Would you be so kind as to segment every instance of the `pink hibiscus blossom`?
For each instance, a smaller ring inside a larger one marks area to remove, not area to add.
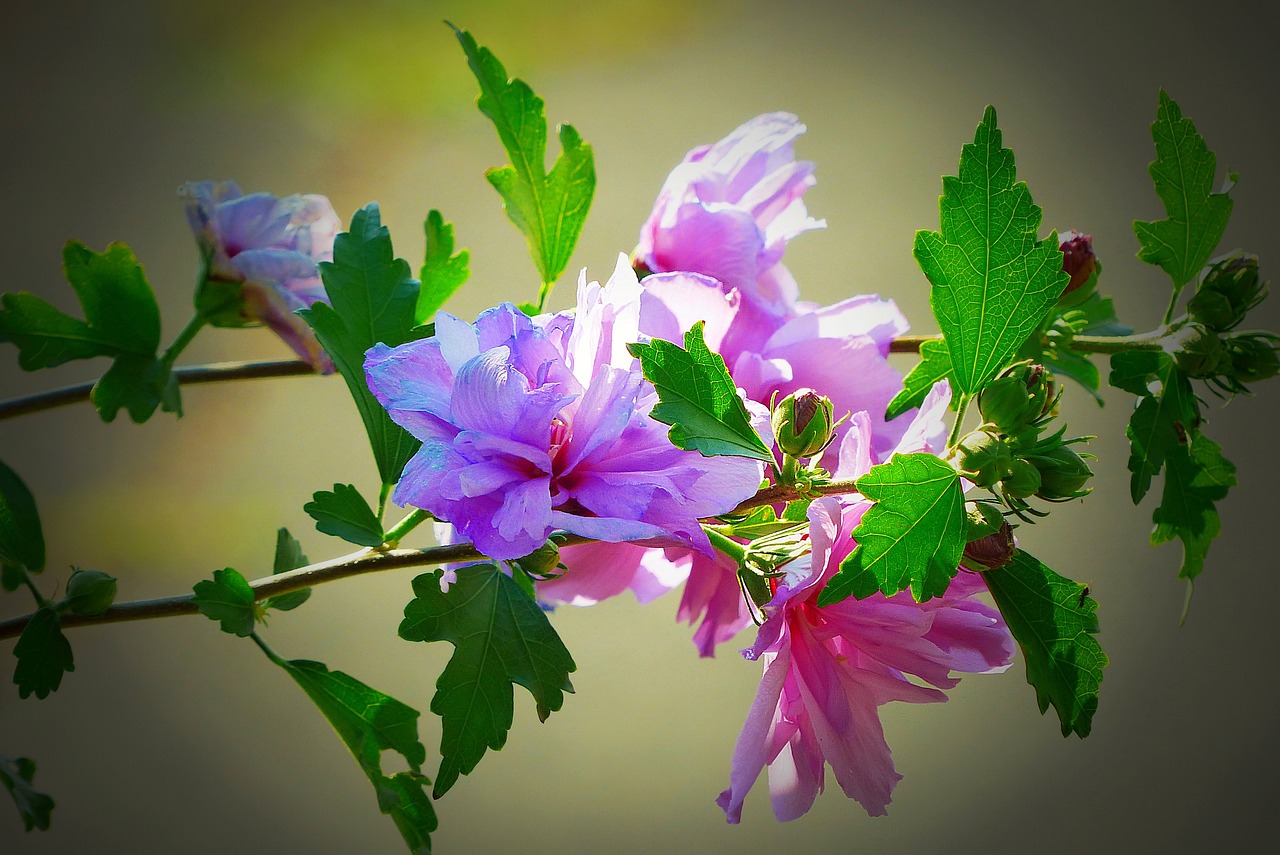
[[[328,300],[316,265],[333,259],[333,243],[343,226],[326,197],[317,195],[295,195],[279,198],[263,192],[244,195],[234,181],[186,183],[180,190],[192,230],[200,246],[205,265],[205,289],[211,285],[224,284],[239,285],[239,304],[220,311],[211,321],[220,326],[245,326],[259,321],[270,328],[303,359],[324,374],[335,370],[309,326],[295,311]]]
[[[811,554],[792,563],[764,609],[767,616],[754,645],[742,654],[765,665],[762,682],[735,747],[729,786],[717,800],[731,824],[739,821],[744,798],[766,765],[773,810],[779,821],[793,820],[806,812],[824,786],[825,764],[830,765],[839,786],[871,815],[883,815],[901,775],[896,772],[878,715],[878,706],[893,701],[928,703],[946,701],[945,692],[959,681],[950,672],[995,673],[1009,668],[1014,643],[997,610],[974,598],[987,590],[979,575],[962,570],[953,579],[945,595],[917,604],[908,592],[817,606],[818,593],[856,546],[850,535],[871,503],[854,496],[844,500],[831,497],[816,500],[809,508]],[[856,477],[871,466],[866,418],[856,417],[843,449],[841,477]],[[948,397],[945,382],[933,391],[900,450],[932,450],[927,437],[933,431],[922,422],[935,420]],[[912,682],[910,674],[928,685]]]

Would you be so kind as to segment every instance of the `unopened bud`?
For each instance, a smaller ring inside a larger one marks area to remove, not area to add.
[[[995,532],[965,545],[962,563],[971,570],[981,571],[1001,568],[1013,559],[1016,548],[1011,526],[1006,522],[1002,522],[999,529]]]
[[[1202,324],[1191,321],[1177,333],[1177,349],[1174,355],[1177,366],[1188,376],[1194,378],[1209,378],[1219,373],[1219,368],[1223,358],[1223,349],[1217,334]]]
[[[84,616],[94,616],[102,614],[113,603],[117,590],[117,580],[103,571],[75,569],[68,582],[66,595],[63,602],[68,611],[74,614]]]
[[[950,453],[952,462],[964,476],[980,487],[992,487],[1010,474],[1013,457],[1008,444],[1002,438],[988,430],[980,428],[965,435]]]
[[[1083,496],[1088,492],[1082,489],[1093,473],[1083,458],[1067,445],[1060,445],[1043,453],[1030,458],[1039,472],[1041,483],[1037,495],[1048,501],[1062,501]]]
[[[1041,476],[1036,467],[1025,459],[1018,458],[1013,461],[1010,473],[1001,483],[1001,490],[1010,497],[1024,498],[1037,494],[1041,489]]]
[[[786,454],[798,459],[811,457],[822,451],[831,442],[833,422],[833,405],[829,398],[818,394],[813,389],[803,388],[787,396],[777,404],[772,413],[772,427],[778,447]]]
[[[1024,360],[1006,368],[979,393],[978,400],[979,409],[984,419],[999,428],[1003,433],[1011,434],[1049,414],[1056,400],[1053,376],[1041,365]]]
[[[1072,302],[1078,302],[1077,298],[1085,296],[1093,289],[1084,287],[1097,279],[1096,275],[1100,270],[1100,265],[1092,247],[1092,236],[1069,230],[1060,235],[1060,249],[1064,255],[1063,269],[1070,275],[1070,279],[1063,292],[1063,297],[1069,294],[1073,295]]]
[[[1277,343],[1269,336],[1253,334],[1228,337],[1224,344],[1227,357],[1223,362],[1229,362],[1232,379],[1241,383],[1250,383],[1268,379],[1280,372],[1280,359],[1276,351]]]
[[[991,502],[968,501],[965,506],[966,510],[966,542],[972,542],[983,538],[998,531],[1004,522],[1003,513]]]
[[[1263,299],[1269,289],[1269,283],[1260,280],[1257,255],[1236,251],[1215,262],[1203,275],[1197,291],[1188,304],[1188,312],[1193,319],[1212,329],[1221,331],[1233,328],[1241,322],[1249,310]]]
[[[557,543],[553,540],[549,539],[530,554],[514,560],[513,564],[535,579],[542,579],[554,575],[559,563],[559,551]]]

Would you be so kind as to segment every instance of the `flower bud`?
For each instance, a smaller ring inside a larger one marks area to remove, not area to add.
[[[1027,460],[1019,458],[1014,460],[1010,468],[1010,474],[1001,481],[1001,489],[1008,496],[1019,498],[1025,498],[1038,493],[1041,489],[1041,475],[1035,466]]]
[[[1193,319],[1214,330],[1225,330],[1233,328],[1241,322],[1249,310],[1264,298],[1269,288],[1269,283],[1260,280],[1257,255],[1236,251],[1215,262],[1203,275],[1197,291],[1188,304],[1188,312]]]
[[[824,449],[831,441],[833,421],[833,406],[831,400],[808,388],[802,388],[786,396],[774,409],[772,415],[772,427],[778,447],[786,454],[794,458],[806,458],[814,456]]]
[[[999,428],[1003,433],[1011,434],[1049,414],[1056,400],[1052,375],[1041,365],[1026,361],[1022,361],[1006,368],[978,394],[979,409],[984,419]]]
[[[966,544],[961,562],[971,570],[981,571],[1001,568],[1012,560],[1016,548],[1011,526],[1002,520],[998,531]]]
[[[1280,372],[1280,359],[1277,355],[1275,342],[1268,337],[1255,334],[1228,337],[1223,345],[1227,356],[1223,361],[1230,364],[1231,379],[1243,383],[1251,383],[1270,378]]]
[[[966,505],[966,542],[974,542],[997,532],[1004,522],[1004,517],[1001,511],[990,502],[968,501]]]
[[[1081,489],[1093,474],[1084,459],[1067,445],[1059,445],[1047,451],[1029,458],[1039,472],[1040,478],[1040,487],[1036,494],[1047,501],[1061,501],[1085,495],[1089,491]]]
[[[84,616],[94,616],[102,614],[113,603],[117,589],[117,582],[115,578],[101,571],[75,569],[68,582],[66,595],[63,602],[67,610],[74,614]]]
[[[1069,230],[1060,235],[1060,249],[1064,255],[1063,269],[1070,275],[1070,279],[1062,294],[1061,302],[1070,295],[1066,302],[1073,304],[1079,303],[1092,292],[1100,269],[1100,264],[1093,250],[1091,235]]]
[[[530,576],[536,579],[543,579],[554,576],[560,561],[558,544],[553,539],[549,539],[530,554],[513,560],[513,564]]]
[[[1007,442],[990,430],[979,428],[969,433],[959,441],[951,453],[952,462],[964,476],[978,486],[990,488],[1010,474],[1013,457]]]
[[[1219,373],[1219,368],[1224,356],[1222,345],[1217,334],[1201,323],[1191,322],[1181,329],[1176,336],[1177,349],[1174,355],[1177,366],[1191,378],[1209,378]]]

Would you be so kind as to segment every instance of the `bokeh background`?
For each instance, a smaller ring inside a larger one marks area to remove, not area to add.
[[[915,229],[936,227],[939,185],[990,102],[1049,228],[1091,231],[1121,317],[1140,329],[1154,325],[1168,297],[1164,274],[1137,262],[1130,221],[1163,216],[1146,172],[1158,88],[1167,88],[1240,181],[1224,248],[1246,247],[1275,275],[1279,88],[1272,61],[1277,20],[1266,4],[942,3],[652,3],[630,0],[510,2],[76,2],[57,0],[8,8],[0,35],[0,290],[29,290],[69,310],[76,306],[58,266],[64,240],[131,243],[158,293],[168,337],[187,320],[198,257],[174,190],[185,180],[234,178],[248,191],[326,193],[343,217],[377,199],[402,257],[420,263],[426,210],[440,207],[472,254],[473,278],[450,308],[467,319],[496,300],[534,294],[534,268],[481,173],[505,160],[444,17],[468,28],[545,98],[551,122],[572,121],[596,150],[599,185],[592,213],[554,306],[568,305],[577,268],[607,277],[618,251],[629,251],[661,181],[687,150],[766,110],[792,110],[809,125],[798,154],[819,164],[808,208],[830,226],[795,240],[786,257],[807,298],[824,302],[867,291],[895,298],[922,333],[936,330],[910,249]],[[806,818],[775,824],[760,782],[738,827],[726,826],[712,799],[726,783],[731,750],[760,673],[728,644],[716,660],[698,660],[670,597],[640,609],[629,597],[553,617],[580,667],[565,708],[541,725],[522,690],[510,740],[440,802],[439,853],[890,852],[1244,851],[1271,828],[1278,743],[1273,616],[1277,386],[1210,410],[1207,430],[1240,465],[1240,485],[1220,507],[1224,522],[1184,627],[1178,546],[1147,546],[1154,496],[1137,509],[1128,500],[1123,431],[1130,404],[1109,391],[1103,410],[1072,388],[1062,406],[1072,428],[1098,434],[1095,494],[1020,532],[1024,546],[1061,572],[1091,585],[1111,660],[1091,738],[1062,740],[1055,719],[1039,716],[1020,661],[1005,675],[966,678],[947,705],[882,708],[901,782],[887,818],[869,819],[833,785]],[[0,750],[38,760],[37,784],[57,799],[52,832],[24,834],[16,812],[0,803],[0,851],[7,853],[397,853],[402,843],[342,745],[302,694],[254,648],[199,617],[75,630],[76,671],[43,702],[0,691]],[[186,418],[105,424],[84,404],[0,423],[0,454],[35,490],[50,547],[49,577],[63,580],[71,563],[117,574],[122,600],[179,593],[224,565],[256,577],[268,572],[276,527],[289,526],[314,560],[344,551],[312,528],[301,505],[337,480],[375,489],[363,432],[340,379],[298,378],[185,389]],[[265,636],[283,656],[320,659],[425,710],[450,648],[406,644],[394,636],[413,570],[322,586],[303,610],[274,617]],[[289,356],[266,330],[204,332],[182,362]],[[26,376],[3,347],[0,398],[91,378],[106,364],[79,364]],[[424,716],[422,738],[434,757],[439,726]],[[24,597],[6,596],[0,615],[27,610]],[[1280,329],[1275,299],[1257,325]]]

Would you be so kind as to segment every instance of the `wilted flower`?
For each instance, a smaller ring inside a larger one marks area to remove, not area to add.
[[[788,241],[806,230],[825,227],[825,222],[809,218],[801,196],[814,183],[812,162],[795,162],[792,142],[806,130],[794,115],[779,112],[761,115],[745,123],[719,142],[693,149],[669,175],[645,224],[635,253],[637,261],[651,272],[687,271],[711,276],[730,288],[737,288],[747,302],[772,314],[788,314],[794,307],[798,291],[793,277],[780,262]]]
[[[378,345],[368,351],[365,366],[369,386],[394,420],[424,443],[407,465],[392,498],[398,504],[419,507],[452,524],[484,554],[497,559],[515,559],[535,551],[556,528],[604,541],[678,543],[710,553],[710,546],[697,519],[726,511],[754,493],[760,482],[761,464],[740,458],[707,457],[672,446],[665,426],[648,416],[658,397],[625,347],[636,339],[640,288],[623,255],[606,287],[579,279],[578,312],[530,318],[508,303],[486,311],[471,325],[441,311],[436,318],[436,335],[395,348]]]
[[[261,321],[318,371],[333,372],[333,366],[308,325],[295,312],[327,297],[317,269],[318,262],[332,260],[334,238],[343,227],[327,198],[317,195],[295,195],[279,198],[267,193],[243,194],[235,182],[191,182],[180,188],[192,230],[201,248],[205,269],[196,304],[218,326],[245,326]]]

